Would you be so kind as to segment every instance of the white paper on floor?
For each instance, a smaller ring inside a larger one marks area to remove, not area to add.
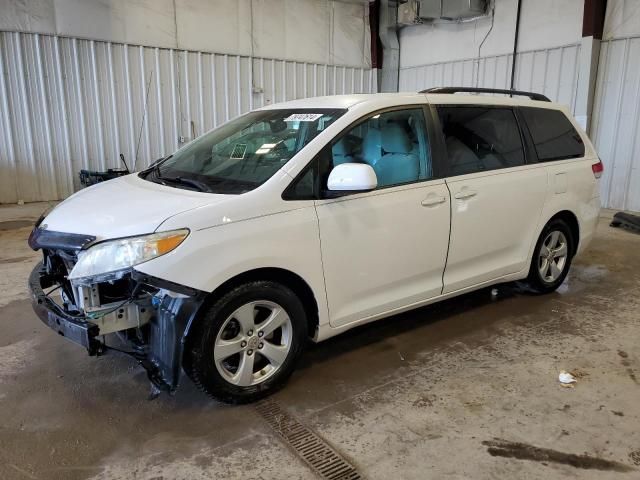
[[[564,385],[570,385],[576,383],[577,381],[574,376],[570,373],[565,371],[561,371],[558,378],[559,382]]]

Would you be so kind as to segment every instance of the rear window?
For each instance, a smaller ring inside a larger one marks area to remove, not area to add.
[[[521,110],[533,140],[539,161],[548,161],[583,157],[585,152],[584,144],[580,136],[564,113],[558,110],[524,107]]]

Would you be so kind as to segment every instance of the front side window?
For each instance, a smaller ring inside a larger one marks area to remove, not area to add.
[[[345,112],[341,109],[278,109],[252,112],[235,119],[189,143],[165,160],[141,173],[142,178],[171,186],[223,194],[240,194],[256,188],[269,179],[299,151]]]
[[[546,161],[584,157],[585,151],[583,140],[563,112],[558,110],[528,107],[522,107],[521,111],[530,132],[539,161]]]
[[[448,174],[452,176],[523,165],[525,161],[523,146],[519,128],[513,110],[509,108],[493,108],[470,106],[448,106],[438,107],[438,111],[446,144],[448,157]]]
[[[395,110],[374,115],[361,122],[340,137],[331,145],[330,166],[332,168],[343,163],[365,163],[370,165],[376,173],[379,188],[429,179],[433,176],[431,159],[427,138],[424,115],[422,107],[404,110]]]

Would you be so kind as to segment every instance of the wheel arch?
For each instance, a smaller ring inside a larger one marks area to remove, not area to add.
[[[552,220],[559,219],[563,220],[569,227],[574,240],[572,255],[574,255],[578,252],[579,248],[580,238],[580,228],[578,219],[576,215],[572,211],[568,210],[563,210],[558,212],[551,217],[543,224],[542,228],[552,221]]]
[[[224,295],[238,286],[249,282],[261,280],[275,281],[289,288],[299,297],[303,304],[307,317],[307,323],[309,335],[313,337],[319,324],[319,308],[317,300],[310,285],[299,275],[287,269],[272,267],[266,267],[262,268],[257,268],[238,274],[227,280],[217,287],[208,295],[200,310],[203,311],[209,306]],[[188,337],[190,331],[193,325],[190,325],[183,336]],[[194,319],[194,323],[200,319],[198,317]]]
[[[523,269],[521,273],[528,272],[532,261],[536,244],[546,225],[554,219],[561,219],[567,223],[575,240],[575,245],[573,246],[572,257],[579,251],[580,235],[580,228],[578,219],[574,212],[568,209],[564,209],[556,212],[552,215],[542,217],[547,219],[540,222],[538,226],[537,234],[533,238],[530,247],[527,265],[525,269]]]

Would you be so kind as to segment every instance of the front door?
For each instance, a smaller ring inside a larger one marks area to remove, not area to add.
[[[347,162],[369,163],[378,177],[378,188],[373,191],[317,201],[316,208],[318,216],[323,264],[331,325],[336,327],[419,303],[439,295],[442,289],[442,277],[448,249],[450,220],[449,192],[443,180],[434,178],[424,113],[421,107],[407,107],[403,110],[397,110],[368,117],[334,142],[327,171],[336,164]]]

